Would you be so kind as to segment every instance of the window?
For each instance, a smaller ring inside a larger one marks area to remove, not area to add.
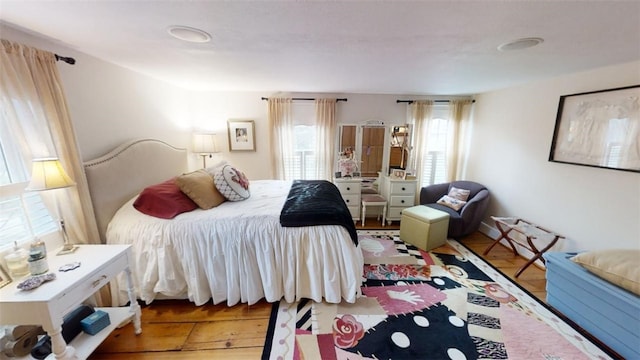
[[[316,145],[316,132],[314,108],[314,104],[302,103],[293,105],[294,128],[293,131],[293,154],[285,160],[286,176],[286,180],[303,179],[317,179],[317,158],[315,153]]]
[[[429,123],[428,129],[425,129],[425,133],[418,135],[426,138],[426,151],[421,159],[422,171],[421,177],[422,181],[421,187],[433,184],[442,183],[446,181],[447,176],[446,172],[447,144],[449,138],[450,122],[446,115],[446,111],[434,108],[433,117]]]
[[[19,150],[18,139],[10,132],[3,112],[0,136],[0,249],[9,247],[15,240],[19,243],[29,241],[35,236],[42,236],[57,230],[57,226],[45,206],[39,193],[24,190],[28,183],[28,173],[21,154]]]

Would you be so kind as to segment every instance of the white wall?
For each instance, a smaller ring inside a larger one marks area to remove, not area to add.
[[[568,237],[554,249],[566,251],[611,248],[640,248],[640,174],[620,171],[549,162],[548,157],[553,134],[559,97],[564,95],[640,84],[640,61],[570,75],[530,84],[482,94],[476,97],[475,112],[471,148],[466,177],[484,184],[490,189],[492,198],[488,215],[521,217]],[[484,223],[494,226],[488,217]]]

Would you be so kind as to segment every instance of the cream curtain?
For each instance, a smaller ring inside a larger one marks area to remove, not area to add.
[[[268,98],[268,117],[270,133],[272,164],[272,174],[275,179],[292,179],[290,161],[292,160],[293,148],[293,128],[292,105],[292,99],[288,98]]]
[[[428,157],[427,142],[430,121],[432,116],[433,104],[433,100],[416,100],[409,104],[410,115],[409,116],[409,123],[413,125],[412,133],[414,134],[412,143],[413,145],[413,156],[411,156],[411,168],[415,170],[418,182],[418,184],[422,184],[423,164],[422,159]]]
[[[472,100],[466,99],[464,100],[451,100],[449,103],[450,114],[449,115],[450,122],[447,141],[446,158],[446,177],[448,182],[463,178],[462,170],[464,166],[464,158],[467,154],[466,147],[468,143],[467,138],[469,126],[470,112]]]
[[[336,148],[336,138],[337,128],[336,109],[337,99],[315,99],[316,119],[316,159],[317,163],[316,170],[316,179],[331,180],[333,175]]]
[[[6,125],[20,141],[26,167],[31,170],[31,159],[39,157],[58,157],[70,177],[76,182],[76,186],[68,188],[63,191],[55,190],[60,208],[71,242],[76,243],[99,243],[99,237],[86,180],[58,71],[54,54],[2,39],[1,68],[0,86],[3,94],[2,105],[5,115]],[[47,206],[53,214],[56,210],[48,193],[44,198]]]

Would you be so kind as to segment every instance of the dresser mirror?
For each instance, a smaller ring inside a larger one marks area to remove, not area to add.
[[[389,157],[389,170],[397,169],[406,170],[409,159],[409,136],[410,134],[408,125],[395,125],[391,127],[391,137]]]
[[[409,159],[409,143],[410,127],[406,125],[394,125],[388,126],[375,124],[357,125],[346,124],[339,126],[338,144],[339,148],[339,159],[352,156],[358,165],[358,171],[362,177],[378,177],[378,172],[388,173],[393,169],[406,169]]]

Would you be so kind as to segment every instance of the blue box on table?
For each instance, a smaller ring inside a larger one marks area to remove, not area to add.
[[[83,331],[91,335],[95,335],[110,324],[109,314],[101,310],[96,310],[94,313],[81,320],[81,326]]]

